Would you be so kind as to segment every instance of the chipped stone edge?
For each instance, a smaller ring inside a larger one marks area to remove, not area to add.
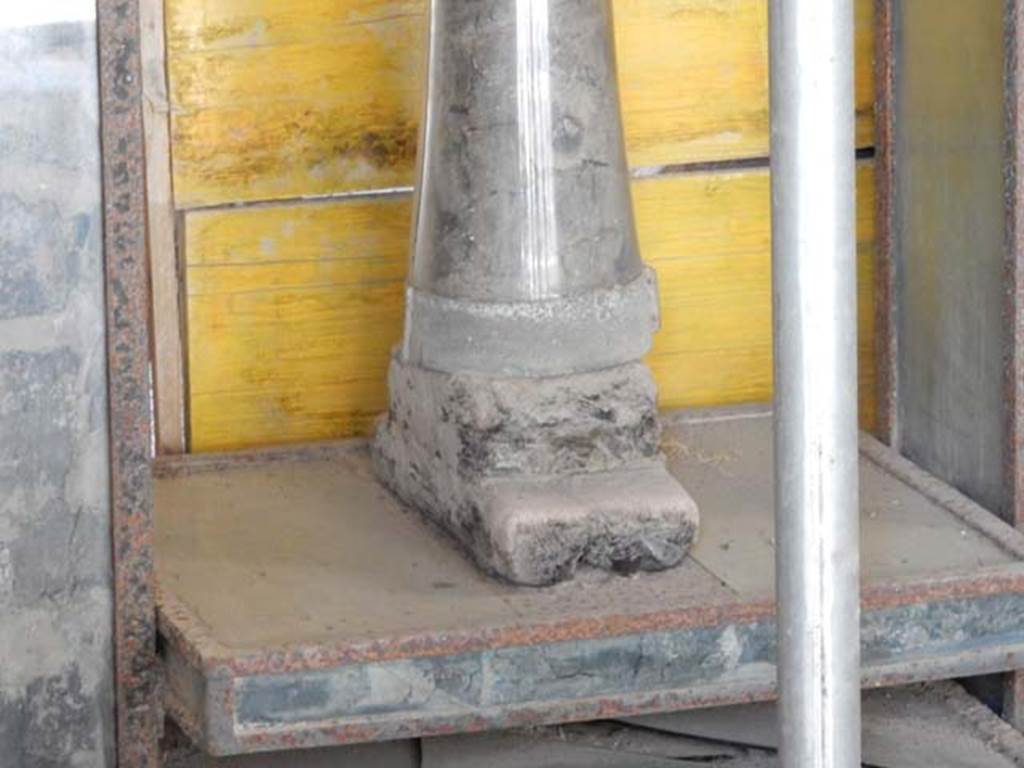
[[[573,372],[594,371],[641,359],[650,350],[659,322],[657,277],[654,271],[648,267],[628,284],[575,296],[537,301],[485,302],[439,296],[408,286],[406,290],[405,338],[401,356],[407,363],[442,372],[476,371],[505,376],[552,376]]]

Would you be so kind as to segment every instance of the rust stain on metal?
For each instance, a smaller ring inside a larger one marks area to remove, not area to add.
[[[362,718],[360,722],[343,724],[327,721],[303,721],[284,728],[256,729],[236,728],[224,742],[215,741],[211,745],[213,750],[226,749],[232,754],[278,749],[290,749],[440,735],[601,719],[747,703],[774,699],[777,693],[773,675],[739,684],[707,689],[655,691],[596,697],[578,700],[564,698],[440,716],[408,716],[400,718]],[[966,649],[962,655],[944,659],[928,657],[903,661],[896,667],[866,669],[861,683],[866,687],[884,687],[926,680],[945,679],[962,673],[991,671],[991,666],[971,666],[972,651]],[[227,722],[236,723],[234,702],[225,697],[218,705]],[[1009,652],[999,669],[1019,662],[1016,654]]]
[[[1003,376],[1008,422],[1004,455],[1004,471],[1007,505],[1003,515],[1007,522],[1019,529],[1024,528],[1024,348],[1024,216],[1024,109],[1024,57],[1022,51],[1024,28],[1024,2],[1020,0],[1006,0],[1004,25],[1005,29],[1005,118],[1006,150],[1004,180],[1005,227],[1003,312],[1006,335]],[[1018,671],[1005,676],[1004,717],[1018,729],[1024,729],[1024,673]]]
[[[109,404],[113,554],[115,580],[114,609],[118,765],[126,767],[157,766],[159,712],[155,651],[156,633],[153,590],[151,441],[152,437],[150,362],[150,312],[148,267],[146,255],[145,176],[139,44],[138,0],[97,0],[100,77]]]
[[[876,251],[875,308],[877,384],[877,415],[876,434],[885,444],[894,445],[897,423],[896,382],[897,360],[897,344],[895,319],[894,219],[895,168],[894,99],[895,72],[894,67],[893,0],[875,0],[875,57],[876,225],[877,247]]]
[[[1005,189],[1004,194],[1006,218],[1003,309],[1007,336],[1004,357],[1004,381],[1008,421],[1005,467],[1007,495],[1007,509],[1003,510],[1004,520],[1019,528],[1024,527],[1024,349],[1024,208],[1024,153],[1021,148],[1024,137],[1024,58],[1021,54],[1024,7],[1022,0],[1007,0],[1005,24],[1005,112],[1006,126]]]

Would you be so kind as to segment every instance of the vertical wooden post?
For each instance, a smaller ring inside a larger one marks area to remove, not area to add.
[[[185,366],[181,304],[181,275],[176,251],[175,216],[172,186],[170,133],[165,47],[164,0],[140,0],[140,42],[143,90],[142,96],[143,124],[145,137],[148,246],[152,286],[154,392],[157,448],[160,453],[183,453],[186,449],[186,403]]]

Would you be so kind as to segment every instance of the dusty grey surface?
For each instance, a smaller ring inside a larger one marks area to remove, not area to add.
[[[94,0],[71,0],[62,4],[0,5],[0,494],[0,765],[24,767],[112,765],[111,583],[100,206],[97,87]]]
[[[775,757],[767,751],[661,733],[616,723],[595,722],[518,731],[422,739],[422,768],[469,768],[477,766],[492,768],[659,768],[718,765],[734,768],[769,768],[778,764]]]
[[[883,768],[1009,768],[1024,765],[1024,737],[952,681],[865,692],[863,696],[862,727],[863,760],[866,764]],[[762,704],[633,718],[627,721],[635,725],[687,736],[767,748],[778,747],[775,704]]]
[[[770,755],[751,755],[726,747],[720,749],[721,760],[697,750],[692,759],[687,759],[685,750],[679,750],[681,757],[650,750],[634,751],[628,746],[595,745],[562,739],[556,728],[532,732],[507,732],[471,736],[428,739],[423,740],[423,768],[580,768],[694,768],[698,766],[719,765],[734,768],[768,768],[777,764]],[[642,745],[633,744],[634,750]]]
[[[374,479],[367,452],[357,449],[348,459],[273,464],[156,480],[157,568],[160,585],[186,604],[223,644],[241,649],[288,643],[369,639],[421,630],[444,631],[617,614],[633,615],[772,595],[771,418],[760,415],[682,424],[677,417],[668,416],[664,442],[672,470],[693,494],[704,515],[701,538],[679,569],[624,577],[585,570],[572,582],[540,589],[511,587],[484,576],[449,542],[437,536],[414,514],[406,513]],[[862,548],[865,581],[903,580],[1011,563],[1012,557],[946,511],[869,463],[861,462]]]
[[[1003,368],[1009,342],[1004,316],[1004,153],[1004,7],[999,2],[963,2],[959,0],[910,0],[895,5],[896,51],[895,155],[896,159],[895,233],[897,325],[898,436],[905,454],[991,510],[1005,512],[1010,501],[1003,474],[1008,418]]]
[[[774,596],[773,483],[773,447],[771,417],[751,414],[746,417],[718,419],[688,425],[683,418],[667,417],[663,446],[671,465],[701,508],[701,536],[693,556],[741,594]],[[862,457],[860,462],[861,550],[862,582],[866,584],[946,572],[967,573],[985,565],[1011,563],[1014,558],[977,531]]]
[[[410,284],[436,295],[499,302],[570,296],[629,282],[640,275],[642,265],[636,243],[618,97],[611,23],[611,3],[601,0],[552,0],[542,3],[510,3],[505,0],[480,0],[470,3],[441,0],[431,5],[431,47],[428,93],[415,224],[415,254]]]
[[[495,302],[437,296],[410,286],[406,291],[405,332],[401,349],[402,360],[436,371],[483,371],[502,376],[558,376],[567,372],[596,371],[643,358],[650,350],[660,322],[656,272],[646,267],[638,277],[626,284],[597,289],[581,295],[533,301]]]
[[[257,755],[213,760],[185,747],[167,755],[164,768],[276,768],[282,766],[305,768],[363,766],[375,768],[640,768],[669,768],[673,766],[721,766],[725,768],[776,768],[778,764],[774,705],[756,705],[712,709],[631,719],[628,723],[603,721],[478,734],[439,737],[366,746]],[[876,768],[1009,768],[1024,765],[1024,737],[956,685],[946,682],[864,692],[864,765]]]
[[[184,744],[173,750],[169,750],[164,753],[162,764],[164,768],[421,768],[419,740],[400,741],[324,749],[314,749],[232,757],[214,758]]]
[[[157,481],[157,567],[159,583],[191,608],[216,638],[239,649],[298,641],[347,641],[425,630],[446,631],[503,626],[528,620],[553,621],[564,618],[568,609],[580,615],[600,615],[613,607],[640,612],[730,599],[731,592],[695,563],[687,560],[675,571],[626,578],[594,571],[583,572],[572,582],[544,589],[516,588],[483,575],[451,542],[437,535],[415,513],[405,512],[372,476],[368,454],[360,453],[340,467],[336,461],[272,467]]]
[[[646,366],[638,362],[591,373],[533,379],[438,373],[404,363],[396,357],[391,363],[389,377],[389,411],[380,422],[374,446],[375,467],[380,478],[397,496],[456,539],[485,571],[517,584],[544,585],[571,578],[580,564],[625,573],[676,566],[689,549],[697,530],[697,506],[666,469],[658,448],[660,435],[654,380]]]

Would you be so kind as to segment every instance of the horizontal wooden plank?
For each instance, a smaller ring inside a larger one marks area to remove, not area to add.
[[[410,215],[408,197],[395,196],[192,212],[185,216],[187,268],[192,448],[200,452],[363,434],[386,404],[385,373],[389,350],[400,338]],[[673,175],[635,181],[634,194],[642,252],[659,274],[663,322],[649,361],[658,379],[663,407],[723,404],[771,398],[771,319],[768,173],[764,168],[744,171]],[[873,276],[874,248],[872,163],[859,166],[860,387],[862,423],[870,428],[875,421]]]
[[[272,200],[412,184],[422,75],[423,0],[166,0],[175,197],[179,209],[242,201]],[[766,0],[615,0],[616,32],[623,110],[631,166],[647,167],[766,155],[768,149]],[[857,132],[860,146],[871,145],[873,135],[872,32],[870,0],[857,0]]]

